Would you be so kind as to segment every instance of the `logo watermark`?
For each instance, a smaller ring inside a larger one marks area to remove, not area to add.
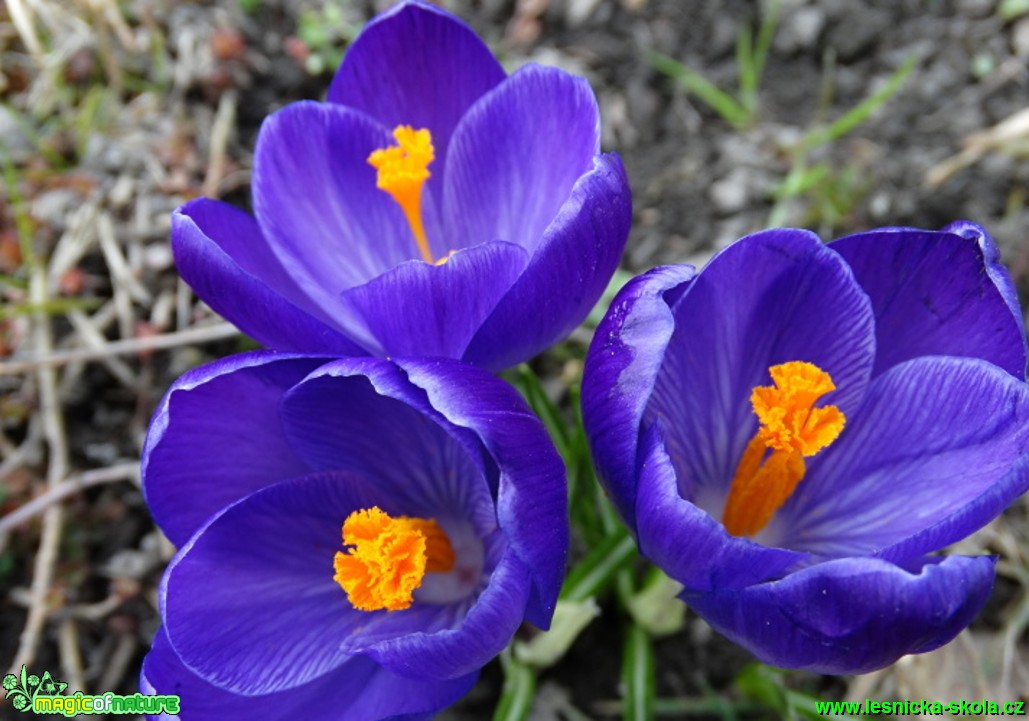
[[[43,715],[54,714],[70,717],[82,714],[135,714],[158,715],[164,713],[176,716],[180,710],[180,697],[176,695],[146,695],[138,693],[124,696],[108,692],[98,695],[89,695],[78,692],[66,696],[67,683],[60,682],[47,671],[42,677],[29,673],[23,664],[20,675],[12,674],[4,676],[2,683],[6,698],[16,710]]]

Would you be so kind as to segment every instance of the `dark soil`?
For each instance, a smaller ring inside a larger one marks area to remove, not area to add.
[[[794,148],[807,130],[826,125],[874,94],[913,55],[918,65],[897,94],[850,134],[811,153],[808,164],[826,164],[823,182],[778,208],[783,225],[815,228],[826,239],[884,224],[937,228],[959,218],[979,222],[995,236],[1024,296],[1029,290],[1029,130],[1019,142],[997,143],[947,178],[929,182],[932,170],[960,152],[968,136],[984,132],[1029,106],[1029,15],[1005,21],[995,0],[782,0],[778,27],[759,90],[757,118],[751,127],[739,130],[651,64],[650,52],[674,57],[728,92],[737,89],[736,41],[744,27],[757,28],[766,3],[730,0],[467,0],[444,3],[479,31],[511,70],[527,61],[555,64],[589,78],[603,111],[605,149],[620,153],[634,191],[634,224],[623,266],[633,274],[667,262],[703,263],[716,250],[743,235],[767,227],[776,205],[772,192],[790,171]],[[206,166],[211,119],[224,93],[237,92],[236,135],[228,147],[228,175],[249,168],[258,127],[266,115],[291,101],[322,97],[332,74],[305,71],[302,58],[322,51],[296,43],[300,12],[327,4],[286,0],[173,3],[168,0],[130,0],[122,4],[133,28],[152,21],[164,30],[172,61],[182,62],[176,43],[191,32],[215,48],[215,64],[171,90],[176,116],[127,110],[110,134],[153,128],[152,150],[171,176],[164,187],[148,190],[146,217],[159,219],[137,232],[139,205],[116,210],[117,234],[154,247],[167,245],[163,220],[171,209],[198,191]],[[154,594],[168,549],[162,548],[137,486],[121,482],[92,488],[65,501],[65,525],[50,599],[54,612],[46,624],[35,667],[64,670],[60,636],[66,609],[122,598],[109,612],[73,616],[81,649],[84,678],[95,687],[104,678],[115,692],[135,692],[139,665],[158,623]],[[146,422],[170,381],[190,366],[242,349],[241,341],[232,340],[124,359],[140,383],[130,390],[104,364],[91,364],[66,386],[62,399],[71,470],[80,472],[138,458]],[[617,700],[623,619],[611,600],[558,667],[541,673],[537,719],[563,718],[558,710],[569,703],[591,718],[606,718]],[[739,700],[733,682],[750,657],[690,615],[685,630],[656,644],[659,696]],[[24,595],[31,582],[40,526],[37,518],[14,531],[0,555],[0,672],[6,672],[26,620]],[[34,436],[39,396],[29,379],[0,375],[0,422],[11,448]],[[0,509],[7,514],[42,491],[48,456],[40,450],[11,465],[0,489]],[[102,154],[67,150],[69,176],[81,171],[106,190],[122,172],[144,179],[147,172],[139,159],[105,162]],[[495,662],[469,697],[440,718],[470,720],[490,717],[503,679]],[[1003,629],[1011,603],[1027,593],[1020,583],[1004,580],[980,623],[988,629]],[[19,108],[36,78],[33,67],[20,61],[5,70],[8,84],[0,99]],[[107,300],[114,292],[96,248],[81,260],[95,296]],[[798,674],[790,682],[828,698],[842,697],[848,681]],[[142,280],[155,293],[176,294],[176,275],[168,263],[155,262]],[[346,22],[356,28],[386,3],[336,1]],[[222,197],[245,207],[249,204],[246,174],[221,185]],[[28,333],[16,324],[5,330],[0,343],[16,361]],[[0,50],[12,56],[24,53],[0,8]],[[4,237],[14,226],[10,196],[0,198],[0,263]],[[118,653],[128,656],[117,679],[104,677]],[[187,321],[204,318],[208,312],[187,298]],[[21,169],[40,164],[30,149],[16,159]],[[27,182],[21,190],[30,204],[44,193]],[[64,220],[37,219],[57,237]],[[100,58],[94,56],[86,78],[101,78]],[[73,330],[60,319],[55,324],[58,341]],[[130,87],[121,96],[127,108],[138,96]],[[0,719],[12,713],[0,703]]]

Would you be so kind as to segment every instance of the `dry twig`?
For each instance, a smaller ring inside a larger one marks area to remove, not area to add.
[[[35,562],[32,585],[30,591],[32,601],[11,669],[13,673],[24,665],[30,665],[35,657],[44,623],[48,614],[47,597],[52,581],[63,524],[63,508],[58,504],[51,504],[45,512],[40,543]],[[40,401],[40,410],[49,453],[47,476],[48,491],[57,491],[67,473],[67,449],[63,416],[57,389],[56,373],[52,367],[38,367],[37,373]],[[49,317],[44,312],[33,313],[34,330],[34,343],[37,354],[44,356],[49,354],[53,346],[52,330]],[[36,264],[30,278],[30,298],[39,307],[44,307],[49,298],[49,292],[45,267]]]
[[[214,325],[194,328],[167,334],[127,339],[108,343],[103,348],[91,349],[78,349],[40,354],[23,361],[10,361],[0,364],[0,376],[23,374],[42,368],[50,368],[71,363],[96,361],[118,355],[129,355],[217,341],[236,336],[241,332],[230,323],[219,323]]]
[[[3,547],[5,535],[23,523],[40,514],[50,507],[79,492],[93,486],[126,480],[138,482],[139,466],[138,462],[128,462],[105,468],[89,471],[70,477],[60,484],[47,490],[48,491],[0,518],[0,551]]]

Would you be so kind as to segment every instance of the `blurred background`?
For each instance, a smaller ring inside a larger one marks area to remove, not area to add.
[[[135,693],[140,664],[158,624],[156,587],[174,550],[153,525],[139,490],[138,459],[150,415],[172,379],[199,363],[255,346],[200,303],[175,272],[168,239],[171,210],[201,194],[247,207],[254,145],[262,118],[291,101],[321,98],[349,42],[370,17],[391,3],[362,0],[0,0],[0,674],[28,665],[86,693]],[[771,226],[807,226],[827,239],[885,224],[936,229],[955,219],[973,219],[994,234],[1025,302],[1029,284],[1029,0],[779,0],[457,0],[440,3],[469,22],[510,70],[530,61],[558,66],[589,79],[601,103],[605,148],[622,154],[634,192],[634,226],[618,281],[660,263],[705,263],[712,253],[744,234]],[[612,587],[588,597],[580,633],[568,653],[541,651],[531,667],[532,720],[625,718],[622,635],[630,617],[647,625],[654,714],[671,718],[736,719],[816,718],[813,699],[1025,699],[1029,683],[1029,505],[1024,498],[995,523],[961,544],[959,551],[1000,555],[993,598],[973,626],[947,647],[863,677],[835,678],[763,668],[672,599],[660,578],[634,607]],[[534,364],[538,386],[515,374],[536,405],[574,420],[574,388],[591,332],[589,323]],[[441,719],[489,719],[503,691],[505,674],[498,660],[466,699]],[[573,560],[590,551],[590,539],[578,535]],[[0,719],[19,716],[0,699]]]

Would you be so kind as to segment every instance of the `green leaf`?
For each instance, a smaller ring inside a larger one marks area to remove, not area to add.
[[[1004,21],[1011,21],[1029,13],[1029,0],[1003,0],[998,9],[998,14]]]
[[[687,91],[691,92],[729,123],[738,128],[746,128],[751,122],[752,118],[748,110],[728,94],[717,87],[698,73],[672,58],[652,51],[647,57],[653,68],[679,81]]]
[[[809,131],[799,143],[800,152],[805,153],[824,144],[832,142],[848,134],[865,121],[878,109],[891,99],[899,90],[918,63],[918,56],[910,55],[881,88],[828,126]]]
[[[549,630],[539,634],[527,641],[515,641],[514,646],[514,656],[518,661],[537,668],[545,668],[555,665],[567,652],[581,633],[601,612],[593,597],[582,601],[558,600]]]
[[[530,713],[535,692],[536,682],[535,673],[532,668],[518,661],[505,652],[502,658],[505,678],[500,698],[493,716],[493,721],[525,721]]]
[[[676,633],[684,627],[686,606],[677,596],[683,591],[683,586],[669,577],[659,569],[652,568],[642,589],[630,597],[627,605],[629,611],[636,623],[642,627],[651,635],[657,637],[667,636]]]
[[[743,106],[747,109],[748,113],[753,114],[756,103],[756,94],[759,81],[755,59],[752,33],[749,26],[744,26],[737,35],[736,50],[736,55],[739,79],[740,95]]]
[[[583,601],[596,596],[612,584],[619,571],[629,567],[638,557],[635,542],[625,529],[621,526],[620,531],[610,536],[594,548],[569,573],[562,588],[560,598],[570,601]]]
[[[786,681],[787,673],[783,670],[758,663],[754,663],[745,667],[736,680],[737,688],[746,695],[777,714],[780,718],[791,719],[809,719],[813,721],[828,718],[835,718],[841,721],[859,721],[860,717],[842,714],[834,716],[820,713],[817,708],[817,704],[821,699],[809,694],[788,687]]]
[[[768,55],[778,22],[780,0],[772,0],[759,28],[758,37],[753,55],[755,82],[755,90],[760,82]]]
[[[769,667],[759,663],[753,663],[745,666],[736,679],[736,686],[744,694],[767,708],[780,714],[784,714],[787,706],[784,690],[780,686],[782,679]]]
[[[820,163],[812,167],[806,167],[802,164],[795,165],[790,172],[772,191],[772,197],[779,200],[800,196],[820,183],[831,172],[828,163]]]
[[[509,374],[504,375],[521,394],[535,414],[543,421],[559,453],[567,463],[571,455],[569,449],[569,432],[565,422],[558,408],[548,397],[539,378],[528,364],[523,363],[517,367],[514,377]]]
[[[655,672],[654,652],[650,635],[639,624],[633,623],[628,626],[623,653],[622,682],[624,687],[625,699],[623,714],[624,721],[650,721],[654,718]]]

